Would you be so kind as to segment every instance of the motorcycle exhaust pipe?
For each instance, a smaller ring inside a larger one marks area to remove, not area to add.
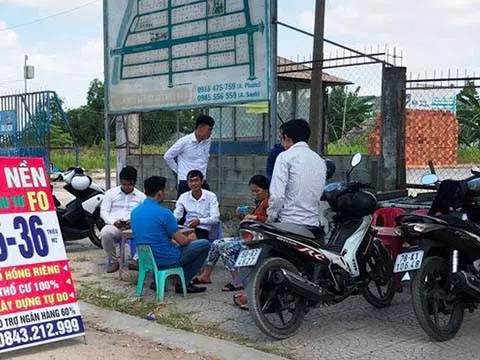
[[[293,292],[303,297],[313,301],[318,301],[324,299],[326,294],[324,289],[312,282],[307,280],[300,276],[287,270],[283,269],[279,269],[278,271],[274,273],[271,280],[275,285],[284,286],[291,290]]]
[[[476,299],[480,298],[480,279],[473,275],[464,271],[460,271],[453,274],[452,275],[450,280],[453,287],[453,290],[459,294],[463,294]]]

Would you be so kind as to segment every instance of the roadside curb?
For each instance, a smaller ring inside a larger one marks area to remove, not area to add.
[[[128,332],[145,339],[183,350],[187,352],[194,351],[227,360],[249,360],[253,359],[272,360],[285,360],[285,358],[263,352],[244,346],[223,340],[181,330],[171,328],[149,321],[126,314],[115,311],[104,309],[79,300],[82,315],[88,318],[93,318],[97,321],[101,321],[102,325],[110,328]]]

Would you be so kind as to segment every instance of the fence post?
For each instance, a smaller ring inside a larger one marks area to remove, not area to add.
[[[217,173],[217,188],[218,200],[221,205],[222,202],[222,192],[223,170],[223,163],[222,144],[223,128],[222,130],[223,120],[223,107],[219,107],[219,130],[218,153],[218,158],[217,162],[218,166]]]
[[[325,0],[316,0],[315,13],[314,39],[313,44],[313,55],[312,66],[311,85],[310,108],[310,119],[311,135],[309,143],[312,150],[320,153],[321,154],[325,154],[324,142],[324,117],[323,110],[324,95],[323,78],[324,44],[325,4]]]
[[[382,138],[381,142],[382,146],[382,159],[381,172],[383,180],[383,186],[384,190],[404,189],[406,184],[406,170],[405,149],[406,127],[406,67],[389,67],[383,66],[382,94],[381,118],[382,126]]]
[[[270,41],[271,51],[270,55],[271,77],[271,85],[270,92],[271,90],[270,113],[270,127],[269,148],[273,146],[277,141],[277,119],[278,111],[277,107],[278,85],[277,65],[278,41],[278,27],[277,23],[278,9],[278,4],[277,0],[270,0],[270,10],[271,22]]]

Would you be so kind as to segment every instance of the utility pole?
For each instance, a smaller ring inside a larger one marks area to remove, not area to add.
[[[25,55],[24,62],[24,82],[25,94],[27,94],[27,65],[28,57],[29,56]]]
[[[326,0],[316,0],[314,33],[313,54],[311,86],[310,107],[310,125],[311,129],[310,146],[313,150],[323,154],[325,153],[324,128],[324,119],[323,110],[324,96],[322,76],[323,64],[323,50],[324,36],[325,14],[325,6]]]
[[[34,79],[35,74],[35,70],[34,66],[29,66],[27,65],[28,57],[29,56],[25,55],[24,60],[24,83],[25,95],[27,92],[27,80]]]

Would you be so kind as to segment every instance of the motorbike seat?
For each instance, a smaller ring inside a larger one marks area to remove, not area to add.
[[[451,215],[440,215],[436,217],[440,219],[445,221],[450,225],[473,233],[479,235],[480,233],[480,227],[470,221],[465,221],[458,217],[459,216]]]
[[[319,243],[323,243],[325,234],[323,227],[310,226],[302,225],[287,223],[273,223],[272,226],[278,230],[291,234],[297,235],[316,242]]]

